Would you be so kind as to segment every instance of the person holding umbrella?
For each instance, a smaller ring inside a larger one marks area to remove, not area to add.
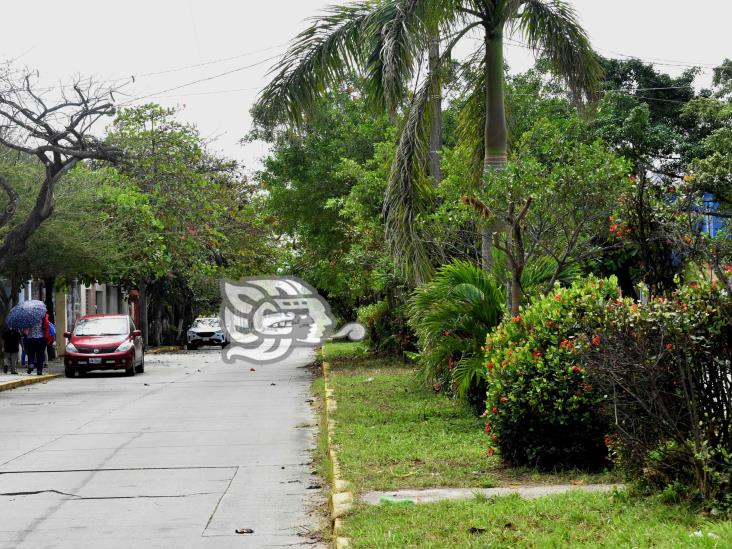
[[[26,344],[28,357],[28,368],[27,373],[31,375],[34,365],[38,375],[42,375],[45,360],[46,342],[43,325],[43,320],[27,330]]]
[[[44,324],[47,314],[46,305],[40,300],[28,300],[14,307],[8,314],[6,322],[9,327],[21,331],[25,336],[25,350],[28,357],[28,368],[27,373],[31,374],[34,365],[38,375],[42,375],[47,341]]]

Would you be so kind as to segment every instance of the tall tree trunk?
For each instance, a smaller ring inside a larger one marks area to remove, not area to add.
[[[435,87],[435,91],[431,97],[429,106],[430,114],[429,158],[430,173],[436,185],[439,185],[442,180],[442,175],[440,162],[441,160],[440,153],[443,145],[442,132],[443,123],[442,108],[442,83]],[[432,74],[439,70],[440,46],[439,35],[435,35],[430,41],[429,46],[429,72]]]
[[[69,286],[67,303],[66,318],[66,330],[70,332],[73,331],[74,326],[80,315],[81,297],[81,286],[78,280],[74,279]]]
[[[138,305],[140,328],[141,332],[142,330],[143,342],[146,349],[149,345],[149,336],[148,313],[148,300],[147,283],[143,280],[141,280],[138,285],[139,292]]]
[[[156,346],[159,346],[163,344],[162,338],[163,332],[162,316],[163,312],[163,305],[156,298],[155,302],[155,306],[153,338]]]
[[[486,95],[485,100],[486,114],[484,139],[485,145],[484,173],[503,170],[507,162],[507,151],[508,147],[504,98],[504,70],[502,26],[492,31],[487,29],[485,37],[485,62],[486,80],[485,89]],[[482,266],[486,271],[493,268],[493,252],[492,238],[493,226],[489,223],[485,223],[481,229],[482,242],[481,247]]]
[[[55,323],[55,309],[54,296],[55,276],[47,277],[43,279],[44,286],[45,300],[49,322],[56,324]],[[49,344],[47,347],[48,360],[52,360],[56,358],[56,349],[53,344]]]
[[[43,279],[45,294],[45,300],[44,300],[49,318],[49,321],[55,323],[55,309],[54,296],[55,276],[47,277]]]

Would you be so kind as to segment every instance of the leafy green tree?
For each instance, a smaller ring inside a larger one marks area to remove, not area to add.
[[[263,139],[271,143],[271,151],[256,179],[266,192],[264,215],[270,216],[287,250],[281,268],[305,278],[328,295],[337,312],[345,316],[352,316],[354,307],[365,304],[384,287],[384,278],[391,269],[386,260],[380,212],[393,144],[393,132],[386,116],[375,116],[366,107],[363,97],[355,83],[348,89],[331,93],[320,101],[311,116],[307,125],[298,133],[282,127],[271,127],[260,121],[248,139]]]
[[[426,184],[430,98],[439,91],[441,70],[432,70],[412,98],[408,91],[410,84],[417,76],[419,61],[426,55],[437,29],[445,44],[441,57],[432,63],[435,69],[445,66],[455,47],[475,29],[483,31],[483,42],[474,54],[481,59],[481,84],[475,87],[476,101],[482,108],[482,132],[478,137],[486,171],[501,170],[507,162],[507,135],[505,119],[503,45],[504,35],[515,32],[523,36],[530,46],[544,55],[552,68],[566,80],[576,97],[595,92],[600,74],[600,66],[570,6],[561,0],[504,0],[444,2],[440,1],[384,0],[333,7],[298,36],[278,66],[273,81],[263,92],[258,105],[261,114],[277,121],[286,120],[300,127],[304,126],[318,99],[328,90],[340,86],[348,73],[364,74],[367,84],[367,98],[378,107],[392,111],[409,102],[385,197],[384,210],[387,236],[392,256],[400,267],[418,282],[429,276],[431,263],[424,239],[417,230],[416,220],[427,207],[425,196],[431,186]],[[490,240],[486,226],[484,233],[483,257],[486,265],[490,262]]]
[[[111,181],[108,190],[111,208],[125,228],[128,240],[139,243],[129,256],[126,267],[121,274],[127,281],[140,289],[143,333],[148,341],[148,308],[152,311],[155,322],[154,340],[158,343],[165,337],[163,326],[174,320],[178,341],[182,336],[184,323],[197,313],[189,306],[195,301],[193,291],[204,279],[215,288],[217,278],[224,276],[238,277],[244,274],[269,270],[273,263],[267,223],[256,212],[255,190],[240,173],[235,163],[212,155],[206,151],[203,141],[195,127],[177,122],[174,110],[150,104],[119,111],[107,137],[108,141],[125,152],[127,161],[118,168],[119,178]]]

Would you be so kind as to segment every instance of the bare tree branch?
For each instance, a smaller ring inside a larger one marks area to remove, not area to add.
[[[97,160],[116,161],[121,158],[121,152],[90,134],[92,126],[102,117],[115,115],[115,108],[110,99],[112,90],[95,85],[91,80],[82,81],[78,80],[72,86],[73,94],[70,98],[64,89],[54,90],[37,87],[37,74],[26,71],[22,73],[6,66],[0,68],[0,145],[27,155],[36,157],[45,167],[45,176],[39,188],[34,206],[26,219],[21,221],[8,232],[0,243],[0,269],[25,249],[28,239],[53,212],[54,191],[59,180],[81,160]],[[18,201],[18,194],[7,181],[0,176],[0,186],[9,199],[4,212],[0,214],[0,226],[6,225],[15,213]],[[58,94],[47,97],[49,90]]]

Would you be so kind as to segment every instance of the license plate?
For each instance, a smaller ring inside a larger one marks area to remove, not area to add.
[[[100,358],[90,358],[89,360],[89,364],[100,364],[102,363],[102,359]]]

